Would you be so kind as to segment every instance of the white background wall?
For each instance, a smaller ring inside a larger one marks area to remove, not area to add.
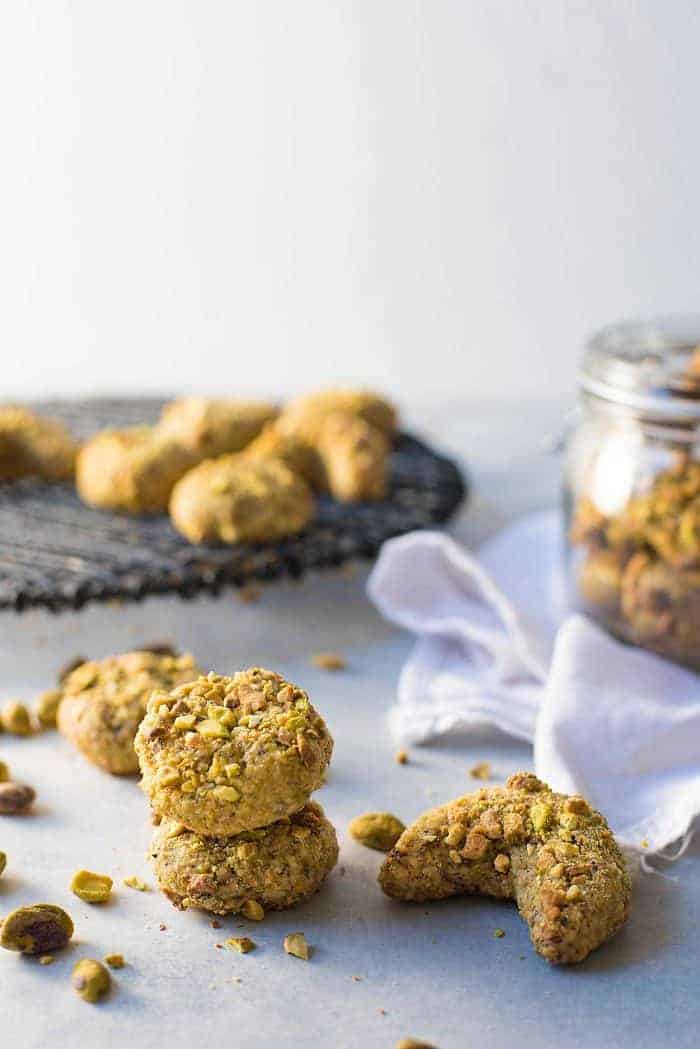
[[[11,0],[0,13],[0,396],[93,390],[297,388],[342,378],[378,384],[408,397],[569,391],[582,340],[590,329],[622,315],[697,308],[700,270],[700,5],[691,0],[128,0]]]

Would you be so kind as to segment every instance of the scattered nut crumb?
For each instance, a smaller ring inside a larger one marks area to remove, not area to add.
[[[70,887],[72,892],[86,903],[103,903],[109,900],[113,884],[112,879],[108,876],[95,873],[82,869],[74,874]]]
[[[385,1010],[385,1009],[381,1007],[377,1009],[377,1011],[380,1015],[384,1016],[388,1015],[387,1010]]]
[[[163,923],[162,922],[159,926],[159,931],[165,931],[167,930],[167,926]]]
[[[363,978],[362,977],[362,976],[357,975],[353,975],[351,979],[355,982],[361,982]]]
[[[285,952],[302,960],[309,960],[310,954],[310,948],[303,933],[293,933],[287,935],[284,939],[283,944]]]
[[[0,723],[4,731],[11,734],[24,737],[28,736],[32,734],[32,728],[31,721],[28,709],[24,704],[17,701],[11,701],[5,704],[0,715]]]
[[[8,765],[4,762],[0,760],[0,783],[3,783],[9,781],[10,777],[9,769]]]
[[[473,766],[469,771],[470,777],[477,780],[489,780],[491,777],[491,765],[489,761],[484,761]]]
[[[501,928],[497,928],[494,932],[494,937],[499,939],[505,937],[505,930]]]
[[[263,908],[259,902],[251,899],[244,902],[241,911],[244,916],[250,920],[257,921],[261,921],[264,919],[265,913]]]
[[[321,652],[313,655],[312,660],[313,664],[320,669],[331,671],[339,671],[347,668],[347,664],[346,660],[340,653],[326,652]]]
[[[647,839],[642,839],[642,840],[640,844],[642,848],[646,849],[649,847],[649,843]]]
[[[396,762],[401,765],[406,765],[409,761],[409,756],[408,752],[404,748],[396,753],[395,758]]]
[[[403,1039],[397,1044],[396,1049],[435,1049],[437,1048],[428,1043],[410,1038]]]
[[[223,946],[228,949],[243,954],[248,953],[256,948],[256,943],[248,937],[231,937],[224,942]]]
[[[213,929],[219,929],[222,927],[222,923],[215,919],[213,920],[212,920],[210,924]]]
[[[128,887],[140,892],[145,892],[150,891],[147,884],[136,876],[133,875],[123,879],[123,884]]]
[[[241,983],[243,979],[239,976],[233,976],[231,980],[235,983]]]
[[[73,970],[71,981],[73,988],[79,996],[89,1003],[95,1003],[107,994],[110,988],[111,980],[108,970],[99,962],[93,959],[84,959],[76,964]]]
[[[35,799],[36,795],[32,787],[10,781],[0,782],[0,815],[16,815],[25,813],[31,806]]]
[[[236,590],[236,595],[239,601],[246,604],[256,603],[260,600],[262,593],[262,588],[251,584],[248,584],[241,587]]]
[[[104,962],[111,968],[116,970],[124,968],[125,964],[124,956],[118,953],[109,954],[104,957]]]
[[[389,813],[365,813],[353,819],[349,826],[349,832],[354,839],[366,847],[383,852],[389,852],[394,846],[405,829],[404,824],[396,817]]]
[[[50,954],[46,954],[41,956],[40,956],[38,960],[40,964],[44,966],[52,964],[55,960],[54,956]]]

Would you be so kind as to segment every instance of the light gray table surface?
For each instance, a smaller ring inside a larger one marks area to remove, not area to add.
[[[346,834],[350,818],[369,809],[389,809],[409,821],[423,810],[474,788],[466,772],[477,760],[491,760],[496,781],[532,764],[531,748],[502,739],[469,737],[412,749],[409,765],[399,766],[384,720],[412,639],[382,621],[364,598],[364,570],[352,580],[328,576],[267,588],[258,604],[244,605],[231,594],[187,604],[162,598],[127,607],[99,607],[56,617],[37,612],[0,618],[0,697],[32,697],[50,684],[58,667],[77,653],[100,656],[157,639],[169,639],[196,654],[202,665],[225,673],[254,663],[273,667],[305,687],[328,722],[336,742],[329,783],[318,796],[337,828],[341,845],[340,863],[319,895],[303,906],[245,926],[259,947],[247,957],[216,949],[215,944],[240,931],[234,919],[215,931],[204,915],[177,912],[156,890],[141,894],[122,886],[122,878],[135,873],[154,886],[146,856],[151,831],[146,803],[135,781],[110,778],[93,767],[53,732],[25,741],[0,737],[0,756],[38,790],[34,816],[0,821],[0,845],[10,859],[0,883],[0,914],[22,903],[49,901],[65,906],[76,921],[76,939],[51,967],[0,951],[0,1046],[12,1049],[120,1047],[126,1049],[315,1047],[385,1049],[410,1034],[444,1049],[509,1049],[513,1046],[590,1049],[672,1046],[676,1049],[700,1045],[698,996],[700,892],[700,845],[660,874],[636,877],[633,915],[626,929],[579,967],[552,968],[535,954],[515,907],[475,898],[414,907],[385,899],[375,882],[382,855],[363,849]],[[526,405],[455,405],[423,414],[424,428],[469,461],[476,487],[470,506],[452,527],[470,545],[515,514],[556,500],[558,462],[542,450],[561,419],[562,406],[533,402]],[[115,975],[112,996],[98,1007],[82,1003],[69,988],[70,971],[77,958],[123,952],[128,965]],[[84,905],[67,888],[78,867],[107,872],[115,878],[115,900],[104,908]],[[290,931],[304,931],[315,952],[308,964],[283,954],[282,939]],[[349,669],[334,675],[313,668],[310,655],[326,649],[344,652]]]

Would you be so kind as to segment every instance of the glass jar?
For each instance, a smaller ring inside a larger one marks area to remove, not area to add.
[[[580,374],[580,410],[578,423],[569,438],[566,456],[565,489],[567,570],[574,603],[606,627],[613,635],[700,671],[700,316],[623,323],[603,330],[588,343]]]

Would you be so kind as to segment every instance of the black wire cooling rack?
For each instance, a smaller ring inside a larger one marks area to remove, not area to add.
[[[385,539],[447,521],[467,495],[467,483],[454,463],[409,434],[401,433],[395,441],[388,498],[380,503],[340,504],[327,497],[319,497],[317,517],[303,534],[272,543],[227,546],[192,546],[175,532],[165,514],[154,517],[126,517],[85,507],[72,488],[28,480],[0,486],[0,607],[21,610],[39,606],[54,611],[79,608],[91,601],[140,600],[149,595],[175,593],[187,599],[201,592],[216,594],[226,586],[240,587],[256,581],[271,581],[285,576],[296,578],[311,570],[337,567],[350,560],[374,557]],[[107,426],[124,426],[156,420],[164,400],[134,398],[44,402],[33,406],[41,412],[63,420],[77,437],[84,438]]]

